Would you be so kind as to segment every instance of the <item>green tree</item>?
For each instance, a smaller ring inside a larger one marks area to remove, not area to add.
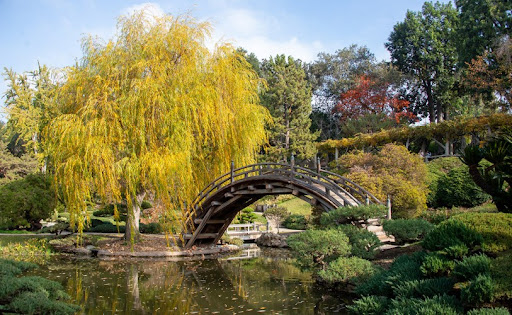
[[[275,122],[270,126],[270,143],[269,154],[271,158],[287,161],[290,154],[296,154],[299,159],[305,159],[312,158],[316,152],[316,148],[314,142],[318,136],[318,134],[310,132],[311,120],[309,116],[311,113],[311,90],[309,86],[300,60],[295,60],[291,56],[277,55],[275,58],[271,57],[267,60],[263,61],[261,66],[263,76],[266,80],[268,84],[268,90],[261,95],[262,102],[269,110]]]
[[[117,36],[105,43],[89,36],[83,40],[84,55],[80,63],[68,69],[66,81],[60,87],[56,103],[63,114],[52,120],[47,131],[46,151],[54,167],[56,180],[70,214],[71,224],[78,224],[78,230],[83,231],[86,212],[86,202],[96,196],[109,203],[117,203],[126,198],[128,210],[125,238],[133,242],[139,238],[140,204],[149,192],[167,208],[170,216],[180,221],[185,214],[172,209],[183,209],[183,203],[190,204],[201,189],[214,178],[226,171],[232,159],[238,166],[253,163],[258,149],[266,143],[265,122],[270,118],[266,109],[259,105],[258,90],[260,80],[245,59],[228,44],[221,44],[212,52],[203,44],[210,31],[209,25],[190,18],[169,16],[150,16],[147,12],[139,11],[130,16],[124,16],[119,19]]]
[[[448,118],[449,110],[448,105],[453,97],[452,88],[455,81],[454,75],[457,60],[456,39],[456,31],[458,20],[457,11],[450,3],[446,4],[426,2],[423,7],[421,12],[408,11],[405,20],[395,25],[386,45],[391,54],[392,63],[401,71],[410,77],[410,83],[409,100],[412,104],[416,114],[428,116],[431,122],[439,122]]]
[[[56,116],[54,104],[52,100],[55,94],[56,88],[55,78],[57,72],[51,70],[44,65],[39,65],[37,70],[22,74],[18,74],[11,70],[5,69],[4,75],[9,87],[5,94],[5,109],[8,120],[7,127],[11,135],[16,137],[16,143],[21,142],[36,155],[40,153],[42,141],[41,136],[42,131],[51,119]]]
[[[459,13],[458,40],[457,42],[460,62],[460,67],[466,67],[466,63],[469,63],[478,56],[483,55],[485,51],[489,51],[493,49],[504,36],[510,36],[510,30],[512,26],[512,16],[510,13],[512,9],[512,2],[505,0],[481,0],[477,1],[471,0],[455,0],[455,4]]]

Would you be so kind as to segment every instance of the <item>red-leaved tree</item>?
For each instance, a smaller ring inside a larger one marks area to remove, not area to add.
[[[339,115],[341,121],[345,121],[351,119],[357,119],[370,114],[384,114],[391,119],[398,123],[404,120],[412,120],[417,117],[409,110],[409,101],[398,98],[391,88],[389,83],[383,82],[379,82],[366,75],[362,75],[359,79],[357,86],[340,95],[340,100],[334,108],[333,113]]]

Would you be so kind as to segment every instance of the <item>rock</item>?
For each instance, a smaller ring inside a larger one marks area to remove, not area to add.
[[[256,244],[260,246],[273,247],[283,248],[284,247],[288,247],[286,240],[287,237],[283,235],[272,233],[264,233],[257,239],[256,240]]]

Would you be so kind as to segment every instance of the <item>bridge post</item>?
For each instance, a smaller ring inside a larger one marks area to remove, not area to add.
[[[320,157],[317,157],[317,161],[316,166],[317,173],[320,173],[321,168],[321,164]]]
[[[292,172],[296,171],[294,170],[295,166],[295,160],[293,152],[290,159],[291,168]]]
[[[391,208],[391,199],[389,195],[387,195],[387,209],[388,207],[387,219],[390,220],[392,219]]]
[[[234,179],[234,162],[232,159],[230,167],[230,183],[233,183]]]

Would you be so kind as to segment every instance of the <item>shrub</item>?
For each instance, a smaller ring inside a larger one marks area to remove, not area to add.
[[[409,152],[406,147],[401,145],[387,144],[376,154],[368,153],[357,151],[343,155],[339,160],[339,164],[348,172],[345,176],[354,181],[371,192],[382,201],[386,200],[387,195],[392,196],[393,202],[393,215],[397,218],[406,218],[414,216],[418,214],[422,211],[426,210],[426,196],[427,188],[425,182],[427,172],[425,164],[421,158],[416,154]]]
[[[149,201],[145,200],[143,200],[140,206],[142,210],[144,210],[152,208],[153,206]]]
[[[114,204],[107,204],[102,208],[93,212],[93,215],[97,217],[105,217],[114,216],[115,213]],[[127,210],[127,206],[124,204],[120,203],[116,205],[120,216],[124,216],[124,218],[126,218]],[[122,220],[123,221],[126,219]]]
[[[32,238],[24,242],[16,243],[10,243],[6,245],[0,247],[0,257],[10,258],[16,260],[21,260],[29,262],[42,263],[51,253],[51,252],[48,240],[45,238]]]
[[[396,243],[403,243],[415,241],[419,240],[422,238],[434,228],[434,225],[422,219],[397,219],[393,220],[387,220],[383,222],[383,228],[387,235],[394,235]]]
[[[456,245],[453,245],[437,252],[448,258],[453,259],[461,259],[466,256],[469,252],[469,248],[464,244],[460,244]]]
[[[140,223],[139,229],[141,233],[150,234],[158,234],[163,232],[162,226],[158,223],[154,222],[146,224]]]
[[[440,255],[436,253],[429,253],[425,258],[423,262],[420,267],[421,272],[426,276],[436,276],[445,275],[451,272],[455,266],[455,262]]]
[[[453,275],[460,281],[467,281],[472,279],[476,277],[480,274],[490,275],[490,269],[491,259],[485,255],[481,254],[465,258],[465,259],[457,263],[453,271]]]
[[[359,299],[355,300],[353,305],[346,306],[350,312],[354,314],[358,314],[377,315],[384,314],[390,302],[388,298],[383,296],[377,296],[374,295],[370,296],[365,296]]]
[[[351,254],[357,257],[365,259],[373,259],[376,253],[377,249],[381,244],[379,239],[376,234],[369,231],[363,228],[359,228],[352,225],[345,224],[339,226],[338,229],[348,236],[351,247]]]
[[[122,225],[117,226],[109,222],[105,222],[101,224],[100,224],[88,229],[88,232],[108,233],[124,233],[125,231],[125,226],[120,226]]]
[[[439,295],[448,294],[452,290],[455,283],[452,279],[444,277],[440,277],[442,278],[425,279],[408,281],[402,282],[394,286],[393,287],[393,292],[395,296],[404,298],[421,297],[433,297]]]
[[[510,315],[510,313],[507,308],[501,307],[499,308],[485,308],[475,309],[468,312],[467,315]]]
[[[230,237],[228,234],[224,233],[221,238],[221,241],[224,243],[233,245],[242,246],[244,242],[242,239],[234,237]]]
[[[291,214],[291,215],[287,217],[284,221],[282,225],[286,228],[291,229],[301,230],[305,230],[307,226],[307,221],[304,215],[296,214]]]
[[[459,304],[455,297],[447,295],[440,296],[428,297],[424,299],[414,298],[400,298],[392,300],[389,309],[385,314],[396,315],[412,314],[425,315],[435,315],[439,314],[448,315],[457,315],[461,309]]]
[[[427,175],[427,180],[429,192],[427,196],[427,204],[432,207],[437,207],[436,198],[438,183],[439,179],[453,169],[461,166],[464,164],[456,157],[447,157],[445,158],[440,158],[432,160],[426,164],[428,172]]]
[[[306,230],[306,231],[298,234],[294,234],[288,237],[287,242],[297,258],[299,264],[304,267],[313,267],[318,264],[322,265],[326,262],[332,261],[341,256],[345,256],[349,255],[351,248],[348,237],[343,232],[336,230]]]
[[[479,274],[477,277],[470,281],[469,285],[462,288],[461,293],[461,300],[465,303],[472,305],[479,304],[492,301],[494,296],[494,286],[491,277],[488,275]]]
[[[263,215],[268,221],[273,222],[277,227],[279,233],[279,228],[280,224],[284,221],[285,218],[289,216],[289,213],[286,208],[279,206],[275,207],[269,208],[263,213]]]
[[[386,296],[391,296],[393,291],[391,287],[403,282],[421,279],[423,276],[420,270],[421,263],[422,263],[425,256],[425,252],[418,252],[411,255],[402,255],[395,259],[391,265],[389,270],[378,272],[367,281],[355,287],[355,291],[357,294],[364,295],[370,295],[372,294]]]
[[[491,260],[490,270],[493,281],[495,288],[495,298],[506,299],[512,299],[512,277],[510,276],[510,272],[512,269],[512,251],[508,251],[508,252],[500,254],[496,259]]]
[[[482,236],[474,230],[468,227],[462,222],[451,220],[442,223],[424,237],[422,244],[423,248],[433,251],[442,250],[455,245],[466,245],[471,250],[476,246],[480,245],[482,241]]]
[[[455,216],[450,220],[455,220],[463,223],[482,235],[483,239],[482,248],[485,252],[494,253],[507,250],[512,248],[512,214],[508,213],[464,213]]]
[[[74,314],[81,309],[77,306],[63,302],[70,298],[64,291],[60,283],[39,277],[15,277],[23,271],[33,269],[37,267],[37,265],[26,263],[0,259],[0,312],[31,314]]]
[[[357,281],[361,281],[368,278],[375,273],[375,269],[372,264],[372,263],[367,260],[356,257],[340,257],[335,260],[329,263],[325,269],[319,271],[318,274],[321,280],[329,283],[344,282],[353,281],[357,277]]]
[[[475,184],[470,175],[468,167],[464,165],[465,166],[458,167],[451,170],[446,174],[440,177],[438,181],[435,202],[434,206],[439,207],[473,207],[481,204],[489,200],[490,200],[490,195],[486,194],[482,189]]]
[[[234,225],[235,224],[239,224],[252,223],[258,218],[256,214],[254,212],[254,208],[252,207],[247,207],[243,209],[236,215],[234,222],[233,220]]]
[[[50,178],[42,174],[30,174],[23,178],[6,184],[0,187],[0,229],[17,229],[20,227],[29,227],[33,230],[37,230],[41,228],[40,220],[50,217],[56,205],[56,198],[52,192]]]
[[[335,227],[341,224],[343,224],[360,221],[362,220],[365,221],[372,218],[380,218],[386,215],[387,211],[386,207],[382,205],[370,204],[372,205],[349,206],[341,207],[332,211],[328,212],[322,214],[320,220],[320,225],[324,227]]]
[[[418,217],[422,218],[435,225],[437,225],[449,219],[452,215],[452,211],[445,208],[441,208],[441,209],[432,210],[428,210],[423,212]]]

